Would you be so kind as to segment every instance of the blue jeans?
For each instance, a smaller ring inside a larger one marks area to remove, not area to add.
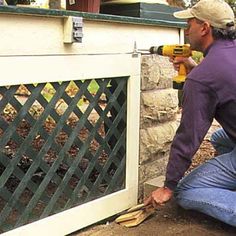
[[[175,191],[175,197],[178,204],[186,209],[196,210],[211,216],[226,223],[236,227],[236,155],[236,144],[231,141],[223,129],[219,129],[212,135],[211,142],[219,155],[196,168],[189,174],[180,181]]]

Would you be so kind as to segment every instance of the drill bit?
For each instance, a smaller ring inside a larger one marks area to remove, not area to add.
[[[137,49],[137,44],[135,40],[134,45],[133,56],[140,54],[150,54],[150,53],[149,49]]]
[[[150,50],[148,49],[137,49],[137,52],[143,54],[150,54]]]

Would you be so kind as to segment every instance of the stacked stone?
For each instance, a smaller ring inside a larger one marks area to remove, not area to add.
[[[175,134],[178,124],[176,120],[176,115],[178,111],[178,91],[172,88],[172,78],[177,74],[168,58],[166,57],[155,55],[142,55],[141,76],[141,103],[140,126],[140,138],[139,181],[139,196],[142,196],[143,192],[143,186],[144,182],[162,175],[165,174],[166,166],[168,159],[171,143]]]

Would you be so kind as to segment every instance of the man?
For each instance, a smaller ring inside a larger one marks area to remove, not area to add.
[[[200,64],[196,66],[191,60],[184,61],[189,71],[184,87],[182,118],[172,144],[167,168],[165,186],[156,190],[146,199],[145,204],[151,204],[155,207],[166,202],[174,195],[178,204],[187,209],[194,209],[209,215],[231,225],[236,226],[236,182],[236,40],[235,42],[236,34],[234,23],[234,13],[227,3],[222,0],[201,0],[191,8],[174,13],[174,16],[178,18],[187,19],[187,24],[186,35],[189,39],[192,50],[202,51],[205,57]],[[183,178],[185,172],[191,164],[191,159],[198,149],[212,123],[214,118],[220,123],[223,129],[216,132],[212,137],[212,144],[218,150],[219,155],[194,170]]]

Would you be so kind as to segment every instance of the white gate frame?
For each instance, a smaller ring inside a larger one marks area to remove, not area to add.
[[[89,202],[43,219],[20,227],[2,234],[6,236],[11,236],[15,235],[24,236],[40,235],[61,236],[71,233],[115,214],[132,206],[137,203],[138,181],[138,165],[139,143],[140,89],[140,64],[141,66],[140,56],[134,57],[130,54],[109,54],[105,55],[55,55],[51,56],[43,55],[33,56],[13,55],[9,57],[4,56],[0,56],[1,74],[3,79],[0,82],[0,86],[8,85],[63,81],[70,80],[120,77],[123,76],[128,76],[127,106],[127,117],[126,170],[126,188],[106,196]]]

